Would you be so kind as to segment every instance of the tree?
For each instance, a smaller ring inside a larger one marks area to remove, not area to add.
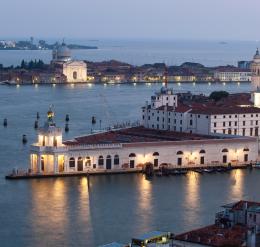
[[[211,93],[209,97],[209,98],[215,100],[213,101],[218,101],[222,99],[223,98],[225,98],[229,96],[229,93],[225,91],[215,91]]]
[[[27,64],[23,59],[21,63],[21,68],[24,69],[27,67]]]

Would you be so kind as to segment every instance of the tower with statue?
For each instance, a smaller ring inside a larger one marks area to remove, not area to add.
[[[51,106],[47,114],[47,119],[43,127],[39,128],[37,142],[31,145],[30,166],[31,173],[38,174],[58,173],[65,171],[65,160],[66,146],[62,142],[62,130],[55,125],[54,118],[54,112]]]

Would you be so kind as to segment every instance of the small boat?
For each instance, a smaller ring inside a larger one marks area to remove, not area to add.
[[[204,170],[203,168],[203,172],[210,173],[211,173],[215,170],[205,168]]]
[[[254,166],[254,168],[258,168],[259,170],[260,166],[260,163],[258,161]]]
[[[203,170],[199,168],[197,169],[192,170],[194,171],[194,172],[202,174],[203,172]]]

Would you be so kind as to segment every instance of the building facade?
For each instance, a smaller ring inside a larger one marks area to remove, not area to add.
[[[53,119],[54,113],[50,110],[44,127],[39,129],[37,142],[31,146],[30,165],[30,172],[33,174],[54,174],[87,172],[120,171],[128,172],[141,170],[147,163],[152,164],[156,170],[162,165],[166,165],[173,168],[208,166],[213,166],[227,164],[236,165],[254,163],[257,158],[257,144],[255,138],[243,137],[226,137],[222,135],[210,136],[181,133],[170,131],[160,131],[139,127],[124,129],[79,137],[68,141],[62,141],[62,130],[56,126]]]
[[[252,73],[251,73],[250,69],[231,68],[229,69],[220,69],[214,72],[214,79],[218,81],[225,82],[250,82],[251,80]]]
[[[72,58],[70,49],[67,47],[65,43],[61,43],[63,44],[59,46],[54,49],[53,52],[52,64],[57,71],[61,74],[65,76],[65,78],[66,82],[71,83],[83,83],[87,81],[87,64],[83,61],[73,60]]]

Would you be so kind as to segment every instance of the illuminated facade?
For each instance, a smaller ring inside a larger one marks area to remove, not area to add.
[[[39,129],[37,143],[33,144],[31,148],[31,157],[30,170],[32,174],[58,174],[67,173],[100,172],[108,171],[129,172],[139,170],[148,163],[152,164],[156,170],[162,165],[166,164],[170,167],[174,168],[189,167],[230,164],[235,165],[246,164],[257,161],[257,143],[255,138],[245,137],[234,137],[193,135],[186,133],[181,133],[170,131],[161,131],[153,130],[142,127],[138,127],[106,132],[79,137],[68,141],[62,141],[62,130],[56,126],[53,120],[54,115],[52,111],[49,111],[47,120],[44,127]]]
[[[71,83],[82,83],[87,81],[87,64],[83,61],[73,60],[71,56],[71,52],[69,48],[67,47],[65,43],[61,43],[63,44],[59,46],[53,50],[53,53],[52,64],[56,69],[58,71],[66,77],[66,82]]]
[[[63,64],[63,73],[66,77],[67,78],[67,82],[71,83],[86,82],[87,80],[87,66],[85,62],[83,61],[70,61]]]
[[[151,101],[146,103],[146,104],[142,109],[142,125],[147,128],[162,130],[166,130],[202,134],[210,135],[211,134],[222,134],[248,136],[260,136],[260,92],[256,91],[252,92],[253,102],[250,102],[250,95],[248,95],[248,100],[247,105],[238,105],[233,103],[229,105],[221,106],[223,105],[213,105],[210,103],[201,103],[197,102],[189,104],[178,103],[178,94],[174,93],[172,89],[162,88],[161,90],[151,97]]]

